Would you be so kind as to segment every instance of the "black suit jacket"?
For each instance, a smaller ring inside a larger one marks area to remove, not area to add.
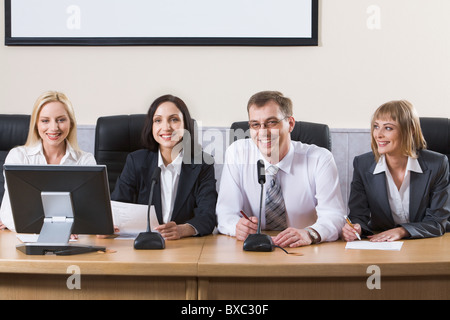
[[[443,235],[448,225],[448,220],[450,216],[450,200],[449,167],[447,156],[423,149],[419,154],[418,160],[423,173],[411,172],[410,187],[410,204],[409,208],[410,222],[402,225],[410,234],[412,238],[423,238]],[[376,165],[373,153],[369,152],[354,158],[354,171],[349,202],[349,216],[353,223],[360,223],[364,235],[372,234],[372,231],[383,231],[397,227],[393,219],[388,199],[385,173],[373,174]]]
[[[211,234],[216,224],[215,208],[217,199],[216,183],[212,158],[204,153],[201,159],[201,163],[197,164],[199,156],[188,163],[183,162],[182,164],[177,192],[172,215],[172,220],[178,224],[182,224],[187,223],[195,227],[199,235],[204,235]],[[153,172],[158,165],[158,152],[152,152],[148,150],[138,150],[128,155],[124,168],[116,183],[115,189],[111,196],[112,200],[131,203],[144,204],[148,204],[150,193],[150,182]],[[161,190],[159,182],[155,187],[153,197],[153,203],[160,224],[163,223],[162,215],[161,196]],[[204,159],[208,159],[208,165]]]

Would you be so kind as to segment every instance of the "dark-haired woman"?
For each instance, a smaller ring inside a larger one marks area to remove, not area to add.
[[[111,196],[111,200],[148,205],[150,193],[150,181],[153,173],[157,166],[161,168],[160,182],[156,185],[153,196],[153,203],[160,226],[156,228],[166,240],[173,240],[196,235],[201,236],[211,234],[216,224],[215,208],[217,199],[216,184],[213,161],[210,156],[201,152],[201,148],[194,143],[194,130],[193,121],[185,104],[180,98],[170,95],[165,95],[155,100],[150,107],[142,133],[142,137],[145,148],[129,154],[124,168],[116,183],[115,189]]]

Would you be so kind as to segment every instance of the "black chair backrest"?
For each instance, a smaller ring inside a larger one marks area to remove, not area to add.
[[[11,149],[17,146],[24,145],[26,141],[28,135],[30,119],[30,115],[12,115],[0,114],[0,164],[2,173],[0,177],[0,204],[3,198],[4,192],[4,181],[3,166],[7,155]]]
[[[107,116],[98,118],[96,127],[95,144],[95,148],[94,155],[98,164],[102,164],[107,166],[110,190],[111,194],[113,192],[117,179],[121,173],[125,164],[127,155],[132,152],[143,148],[141,140],[141,133],[145,122],[146,114],[133,114],[129,115]]]
[[[296,121],[295,127],[291,133],[291,139],[295,141],[299,141],[303,143],[310,144],[314,144],[320,147],[326,148],[331,151],[331,140],[330,131],[328,125],[324,124],[315,123],[300,121]],[[249,138],[249,125],[247,121],[242,121],[238,122],[234,122],[231,126],[230,139],[233,142],[239,139],[244,138]]]
[[[427,143],[427,149],[444,154],[448,157],[450,162],[450,119],[446,118],[421,117],[420,122],[423,135]]]

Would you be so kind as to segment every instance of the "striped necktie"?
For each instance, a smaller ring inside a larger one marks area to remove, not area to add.
[[[269,172],[271,179],[269,182],[269,185],[266,191],[265,207],[266,221],[266,230],[283,230],[287,228],[286,214],[286,210],[284,201],[280,185],[276,178],[279,168],[274,166],[270,166],[267,170]]]

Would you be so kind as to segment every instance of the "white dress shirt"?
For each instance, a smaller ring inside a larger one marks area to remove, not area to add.
[[[48,165],[43,150],[42,143],[39,143],[32,147],[19,146],[11,150],[5,160],[5,164],[14,165]],[[66,152],[59,165],[76,165],[85,166],[96,165],[96,161],[93,155],[87,152],[74,150],[68,141],[66,139]],[[15,227],[12,212],[8,191],[5,178],[5,191],[0,210],[0,221],[10,230],[15,231]]]
[[[295,141],[291,141],[289,152],[276,166],[280,168],[277,177],[280,182],[286,207],[288,227],[303,228],[310,226],[320,234],[322,241],[333,241],[337,240],[344,224],[345,208],[339,184],[337,168],[332,153],[325,149]],[[240,218],[240,209],[250,216],[259,216],[260,198],[261,188],[257,180],[257,161],[264,158],[254,143],[251,139],[243,139],[235,142],[227,149],[220,187],[216,212],[218,220],[218,231],[224,234],[235,236],[236,225]],[[265,228],[265,205],[263,197],[261,227]],[[265,162],[266,170],[270,164]],[[271,179],[266,179],[267,185]]]
[[[160,183],[161,191],[161,200],[163,220],[164,223],[167,223],[171,221],[174,205],[176,197],[181,170],[182,161],[184,152],[183,153],[183,149],[180,154],[171,163],[166,166],[164,164],[160,151],[158,153],[158,165],[161,169]]]
[[[409,215],[410,193],[410,183],[411,171],[419,173],[423,173],[418,160],[408,157],[407,165],[403,182],[399,190],[395,183],[387,165],[386,160],[384,155],[382,155],[379,160],[373,174],[377,174],[383,172],[386,174],[386,183],[389,202],[393,219],[397,225],[410,222]]]

